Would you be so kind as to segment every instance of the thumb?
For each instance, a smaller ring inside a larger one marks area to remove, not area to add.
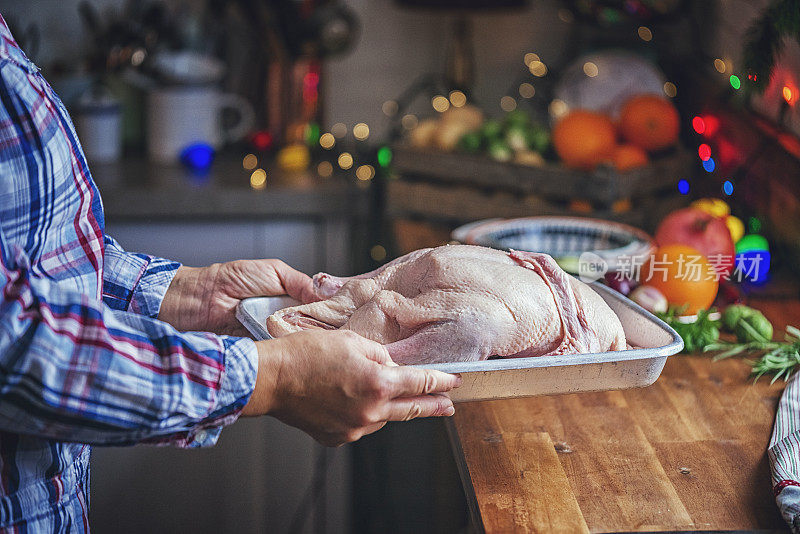
[[[313,289],[313,283],[311,277],[297,270],[282,262],[277,262],[273,267],[284,289],[289,296],[303,303],[307,303],[314,302],[319,300]]]

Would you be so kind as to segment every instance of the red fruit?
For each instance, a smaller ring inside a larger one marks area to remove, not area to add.
[[[709,260],[716,272],[723,276],[729,275],[735,266],[735,248],[729,231],[723,219],[715,217],[701,210],[693,208],[685,208],[672,212],[663,219],[656,232],[655,239],[659,246],[674,244],[680,244],[687,245],[698,250]]]

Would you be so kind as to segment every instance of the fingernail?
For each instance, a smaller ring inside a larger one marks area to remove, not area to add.
[[[455,386],[453,387],[458,387],[462,385],[463,380],[460,374],[457,374],[453,376],[457,377],[456,378]]]
[[[454,415],[455,411],[455,408],[452,406],[448,406],[450,407],[446,408],[443,414],[448,417]]]

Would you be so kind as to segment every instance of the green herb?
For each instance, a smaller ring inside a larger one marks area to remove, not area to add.
[[[773,334],[773,327],[769,320],[759,311],[744,305],[738,304],[729,306],[722,315],[722,324],[726,330],[736,335],[737,339],[740,343],[759,342],[767,342],[771,341]]]
[[[692,352],[702,350],[709,345],[718,341],[719,337],[719,321],[710,319],[710,314],[713,313],[713,309],[698,311],[697,318],[694,322],[688,323],[681,322],[678,318],[685,308],[676,308],[672,307],[665,313],[659,313],[658,316],[669,325],[680,335],[684,342],[684,352]]]
[[[785,341],[753,341],[745,343],[737,342],[717,342],[706,346],[704,351],[723,351],[713,357],[714,361],[720,360],[740,354],[746,351],[765,352],[759,359],[749,362],[756,380],[766,374],[774,374],[771,384],[781,378],[785,380],[795,372],[800,364],[800,329],[792,326],[786,326]]]

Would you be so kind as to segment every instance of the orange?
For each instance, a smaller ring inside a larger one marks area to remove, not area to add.
[[[611,157],[611,161],[617,170],[623,172],[646,165],[649,161],[647,153],[642,149],[634,145],[626,144],[621,144],[616,147]]]
[[[680,128],[680,119],[676,108],[668,99],[655,95],[641,95],[633,97],[626,102],[622,108],[619,121],[621,134],[625,140],[647,151],[657,151],[673,145],[677,142]]]
[[[674,244],[660,247],[646,262],[642,267],[640,275],[640,283],[655,287],[664,295],[671,306],[679,307],[686,306],[684,314],[692,315],[703,309],[709,308],[715,299],[718,289],[718,280],[715,270],[705,257],[700,252],[693,248],[685,245]]]
[[[554,148],[565,165],[578,169],[591,170],[600,163],[608,160],[616,145],[616,131],[611,121],[607,116],[590,111],[582,110],[577,110],[571,112],[558,122],[553,129],[552,136]]]

